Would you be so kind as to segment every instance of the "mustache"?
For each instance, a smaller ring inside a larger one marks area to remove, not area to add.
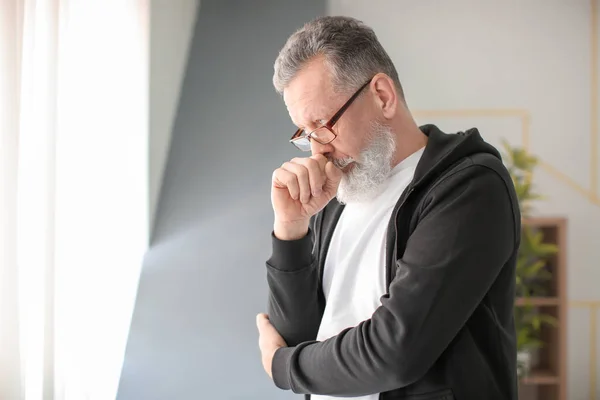
[[[339,159],[331,159],[330,157],[329,161],[330,161],[339,169],[343,169],[345,168],[352,163],[356,161],[355,160],[351,158]]]

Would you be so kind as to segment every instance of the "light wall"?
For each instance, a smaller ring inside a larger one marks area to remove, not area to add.
[[[543,161],[534,178],[535,187],[548,198],[537,204],[537,214],[568,217],[568,296],[572,304],[576,300],[600,300],[600,183],[598,115],[598,46],[597,6],[593,17],[591,0],[509,0],[505,1],[455,0],[450,2],[381,0],[370,2],[355,0],[328,0],[328,13],[357,17],[373,27],[398,68],[410,107],[420,123],[433,122],[449,132],[476,126],[487,140],[498,147],[503,137],[515,145],[523,145]],[[589,316],[587,310],[571,307],[568,334],[568,386],[570,399],[589,399],[590,363]]]

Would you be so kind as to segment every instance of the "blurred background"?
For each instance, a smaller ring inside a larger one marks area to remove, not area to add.
[[[477,127],[485,139],[499,148],[515,180],[525,213],[524,240],[518,274],[517,318],[522,399],[600,399],[599,337],[600,261],[599,0],[412,1],[406,0],[102,0],[1,0],[0,41],[0,211],[0,399],[121,399],[285,399],[298,397],[276,389],[261,367],[254,316],[266,310],[267,295],[265,262],[269,255],[272,220],[270,185],[271,171],[297,153],[288,141],[294,129],[282,100],[272,87],[273,62],[288,36],[312,18],[323,15],[352,15],[372,27],[396,64],[408,104],[419,123],[434,123],[447,133]]]

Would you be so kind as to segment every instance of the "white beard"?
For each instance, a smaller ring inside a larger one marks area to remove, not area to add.
[[[391,163],[395,152],[395,138],[390,128],[375,121],[372,127],[369,146],[360,153],[359,160],[354,160],[350,158],[341,160],[335,160],[334,163],[338,168],[343,168],[354,162],[353,168],[347,173],[343,174],[336,196],[339,202],[344,204],[370,201],[379,195],[392,169]]]

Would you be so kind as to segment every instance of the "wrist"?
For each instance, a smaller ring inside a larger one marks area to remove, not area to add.
[[[282,346],[277,345],[270,349],[270,350],[267,355],[267,359],[265,363],[265,367],[268,368],[268,373],[269,377],[273,378],[273,367],[272,367],[275,354]]]
[[[308,232],[309,228],[309,219],[305,220],[288,222],[283,222],[276,219],[274,225],[274,234],[277,239],[290,241],[291,240],[297,240],[302,238],[306,236]]]

